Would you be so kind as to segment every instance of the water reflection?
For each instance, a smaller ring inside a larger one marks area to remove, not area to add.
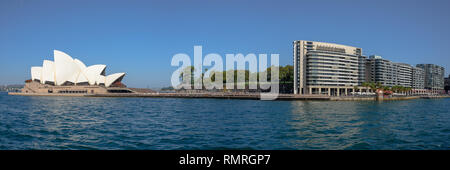
[[[371,101],[352,102],[310,101],[266,101],[244,100],[194,99],[123,98],[44,97],[9,96],[0,93],[0,149],[450,149],[450,99],[436,100],[417,100],[377,102]]]
[[[292,139],[292,145],[297,148],[320,149],[326,147],[330,149],[341,149],[349,144],[354,143],[361,131],[361,116],[358,112],[359,103],[352,102],[352,103],[333,102],[315,101],[296,101],[292,103],[292,117],[293,121],[291,123],[293,129],[297,130],[296,134],[297,138]]]
[[[29,103],[30,111],[28,115],[28,123],[30,128],[29,134],[38,139],[46,139],[33,141],[33,148],[37,149],[46,148],[63,149],[72,148],[89,149],[88,144],[98,142],[99,138],[102,134],[98,133],[91,133],[91,131],[96,131],[101,130],[107,120],[103,112],[108,105],[114,104],[113,100],[107,100],[100,98],[61,97],[30,97]],[[77,143],[77,145],[72,144]]]
[[[289,123],[295,131],[296,136],[289,141],[295,148],[313,149],[390,149],[397,148],[401,149],[436,148],[441,148],[446,145],[448,150],[448,142],[444,142],[440,136],[438,129],[446,127],[443,122],[449,122],[449,110],[444,110],[442,104],[438,102],[430,100],[410,100],[408,101],[388,101],[382,102],[372,101],[350,102],[324,102],[302,101],[292,102],[292,121]],[[444,138],[449,139],[450,133],[442,134]],[[428,105],[440,105],[440,108]],[[425,141],[433,141],[431,144]]]

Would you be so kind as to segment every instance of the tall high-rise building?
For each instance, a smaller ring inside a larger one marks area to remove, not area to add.
[[[364,71],[365,73],[364,62],[365,58],[362,54],[362,49],[355,47],[330,43],[300,40],[293,42],[294,60],[294,94],[319,94],[338,95],[347,94],[352,91],[353,91],[354,87],[359,85],[365,80]]]
[[[416,66],[423,69],[425,73],[424,85],[425,89],[441,91],[444,89],[444,78],[445,70],[443,67],[433,64],[417,64]]]
[[[381,85],[390,87],[397,86],[409,87],[413,89],[413,93],[426,93],[427,89],[436,92],[440,92],[444,90],[444,75],[445,71],[443,67],[432,64],[419,64],[415,67],[408,64],[392,62],[376,55],[372,55],[368,57],[362,55],[362,49],[350,46],[330,43],[300,40],[293,42],[294,80],[294,94],[325,94],[337,96],[353,92],[356,86],[361,86],[363,82],[368,82],[381,83]]]
[[[395,63],[388,60],[384,59],[380,56],[373,55],[368,58],[365,63],[366,67],[366,81],[371,82],[380,82],[383,86],[387,86],[391,87],[396,85],[406,87],[412,87],[413,81],[412,83],[413,69],[411,65],[403,63]]]
[[[362,55],[359,57],[358,66],[358,86],[361,86],[363,82],[366,82],[366,68],[365,64],[367,59],[367,57]]]
[[[424,89],[425,79],[425,74],[423,69],[418,67],[413,67],[412,72],[412,85],[411,85],[413,89]]]

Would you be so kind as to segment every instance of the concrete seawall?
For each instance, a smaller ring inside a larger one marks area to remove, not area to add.
[[[333,101],[364,101],[377,100],[376,97],[372,96],[366,97],[356,97],[347,96],[343,97],[331,97],[330,100]],[[384,98],[381,100],[403,100],[416,99],[423,98],[420,96],[403,96],[399,97],[392,97]]]
[[[222,93],[224,94],[216,93],[147,93],[143,94],[133,93],[127,94],[99,94],[87,95],[84,97],[139,97],[162,98],[205,98],[228,99],[243,99],[256,100],[260,100],[260,94],[232,94]],[[318,95],[300,95],[284,94],[280,94],[276,100],[330,100],[330,96]]]
[[[12,95],[27,96],[51,96],[55,97],[58,96],[75,97],[85,97],[86,95],[87,94],[77,93],[66,94],[52,93],[27,93],[13,92],[9,92],[8,95]]]
[[[229,99],[241,99],[260,100],[260,94],[243,94],[221,93],[120,93],[98,94],[70,94],[48,93],[16,93],[10,92],[9,95],[32,96],[55,96],[78,97],[133,97],[156,98],[206,98]],[[330,96],[320,95],[302,95],[284,94],[280,94],[276,100],[330,100]]]
[[[239,99],[260,100],[260,95],[251,93],[245,94],[221,93],[121,93],[99,94],[69,94],[47,93],[42,94],[38,93],[16,93],[10,92],[9,95],[34,96],[55,96],[78,97],[136,97],[159,98],[205,98],[228,99]],[[334,101],[371,101],[376,100],[375,96],[360,97],[352,96],[343,96],[339,97],[335,96],[317,95],[304,95],[284,94],[280,94],[276,100],[311,100]],[[384,100],[405,100],[422,98],[427,99],[433,99],[450,97],[450,96],[401,96],[397,97],[392,97],[382,99]]]

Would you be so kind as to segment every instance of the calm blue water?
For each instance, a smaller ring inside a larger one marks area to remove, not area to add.
[[[430,100],[423,99],[400,101],[377,102],[371,101],[351,102],[307,101],[267,101],[245,100],[141,98],[93,98],[71,97],[39,97],[9,96],[5,93],[0,93],[0,149],[446,149],[450,149],[450,98]]]

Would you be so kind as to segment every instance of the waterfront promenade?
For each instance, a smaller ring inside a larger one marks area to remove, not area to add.
[[[160,98],[205,98],[228,99],[241,99],[260,100],[260,94],[256,93],[120,93],[98,94],[48,94],[26,93],[16,93],[10,92],[9,95],[35,96],[61,96],[84,97],[137,97]],[[341,101],[362,101],[377,100],[376,96],[338,96],[316,95],[309,95],[287,94],[279,94],[277,100],[308,100]],[[448,94],[443,96],[398,96],[384,97],[383,100],[402,100],[424,98],[426,99],[450,97]]]

